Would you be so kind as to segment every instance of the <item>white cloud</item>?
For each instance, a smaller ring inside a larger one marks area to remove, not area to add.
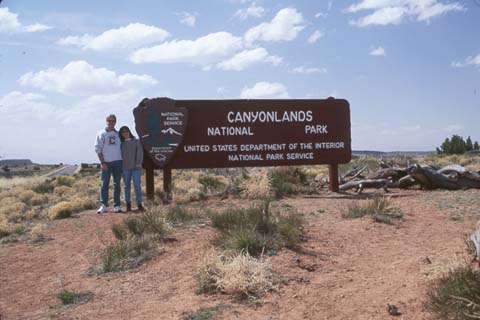
[[[262,99],[260,98],[269,99],[281,99],[289,97],[287,89],[283,84],[276,82],[271,83],[269,82],[258,82],[251,88],[245,87],[241,92],[240,97],[243,99]]]
[[[316,42],[319,39],[324,36],[323,32],[319,31],[320,30],[315,30],[313,34],[308,38],[308,42],[312,44]]]
[[[164,43],[153,47],[140,49],[134,52],[130,56],[130,61],[137,63],[190,63],[203,65],[207,65],[213,63],[217,63],[231,56],[242,49],[242,39],[227,32],[218,32],[206,35],[195,40],[176,40]]]
[[[0,116],[2,125],[10,125],[14,124],[27,123],[32,120],[45,119],[49,119],[57,113],[53,112],[55,108],[46,101],[46,97],[44,95],[31,93],[25,93],[17,91],[13,91],[0,98]]]
[[[196,22],[196,16],[193,14],[186,12],[184,12],[180,14],[181,16],[180,23],[181,23],[190,27],[194,27]]]
[[[451,133],[454,133],[463,130],[463,126],[459,124],[450,124],[444,128],[444,131]]]
[[[256,64],[263,63],[270,63],[275,66],[279,65],[282,61],[281,57],[269,55],[267,51],[263,48],[257,48],[255,49],[242,51],[230,58],[217,64],[217,67],[223,70],[241,71]]]
[[[369,54],[373,56],[386,56],[386,54],[384,48],[380,46],[381,47],[376,48],[371,51],[370,52]]]
[[[247,8],[245,8],[237,10],[233,17],[235,17],[239,18],[241,20],[245,20],[250,17],[259,18],[263,17],[265,13],[265,9],[264,8],[260,6],[256,6],[256,5],[257,4],[253,3]]]
[[[157,42],[161,42],[170,36],[170,35],[167,31],[157,27],[145,25],[141,23],[130,23],[127,26],[108,30],[97,36],[93,36],[86,34],[79,36],[71,36],[61,39],[56,43],[63,45],[76,45],[81,47],[86,50],[89,49],[99,51],[104,51],[122,49],[132,49]]]
[[[373,13],[350,22],[351,24],[359,27],[363,27],[371,25],[397,25],[403,22],[405,18],[409,17],[418,21],[428,21],[433,18],[443,15],[449,12],[462,11],[466,10],[459,2],[447,3],[443,3],[438,0],[361,0],[360,2],[351,5],[344,11],[351,13],[356,13],[360,11],[373,10]]]
[[[73,61],[68,64],[62,69],[51,68],[34,73],[30,72],[25,74],[20,77],[19,82],[23,85],[27,85],[49,91],[53,91],[72,96],[79,95],[87,95],[103,93],[111,93],[129,89],[136,90],[157,84],[159,81],[148,75],[127,74],[117,75],[116,73],[105,68],[96,68],[85,61]]]
[[[322,73],[327,73],[327,69],[323,68],[317,68],[313,67],[311,68],[307,68],[303,66],[298,66],[300,67],[296,67],[288,71],[291,73],[300,74],[305,74]]]
[[[328,13],[319,12],[315,14],[314,17],[317,18],[324,18],[328,16]]]
[[[295,39],[300,31],[304,28],[304,20],[302,14],[298,12],[295,8],[284,8],[279,11],[272,20],[271,22],[265,22],[248,30],[244,36],[246,43],[252,43],[256,41],[271,41],[275,42],[282,41],[290,41]]]
[[[456,61],[452,62],[451,65],[453,67],[460,67],[473,66],[480,67],[480,54],[479,54],[475,56],[470,56],[466,58],[464,62],[460,62]]]
[[[18,15],[14,13],[9,11],[9,9],[5,7],[6,8],[0,8],[0,33],[6,33],[8,34],[26,32],[35,32],[44,31],[52,28],[53,27],[37,23],[32,25],[25,25],[27,26],[21,24],[18,19]]]

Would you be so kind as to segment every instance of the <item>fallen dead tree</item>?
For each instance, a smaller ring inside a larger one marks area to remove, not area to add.
[[[349,174],[352,178],[341,185],[339,189],[345,191],[353,189],[360,194],[366,188],[382,188],[387,193],[389,188],[400,188],[405,189],[417,186],[427,190],[439,189],[452,190],[456,190],[472,188],[480,189],[480,172],[476,171],[472,171],[458,165],[452,165],[441,168],[434,165],[427,165],[421,166],[416,164],[406,168],[396,168],[390,167],[381,169],[376,172],[368,174],[366,178],[358,179],[358,171],[353,174]],[[342,180],[345,180],[346,174]]]

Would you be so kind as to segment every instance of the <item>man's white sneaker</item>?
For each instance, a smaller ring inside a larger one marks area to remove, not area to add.
[[[102,203],[100,207],[97,211],[97,214],[100,214],[108,212],[108,211],[107,207],[103,204]]]
[[[121,209],[120,206],[115,206],[114,208],[114,212],[117,213],[121,213]]]

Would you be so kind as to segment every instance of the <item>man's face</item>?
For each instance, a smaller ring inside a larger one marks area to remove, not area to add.
[[[116,120],[112,117],[110,117],[106,119],[107,128],[110,130],[113,130],[115,126],[116,122]]]

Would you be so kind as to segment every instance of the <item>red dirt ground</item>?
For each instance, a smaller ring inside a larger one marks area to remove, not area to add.
[[[427,285],[437,271],[456,257],[466,258],[465,240],[475,225],[476,220],[450,221],[446,212],[440,212],[435,203],[425,200],[423,191],[403,191],[392,194],[400,204],[405,220],[396,226],[376,223],[369,217],[347,221],[340,216],[347,206],[357,200],[358,196],[327,194],[281,200],[307,214],[306,242],[300,243],[300,250],[284,249],[270,259],[274,269],[286,280],[277,292],[270,293],[257,305],[237,303],[225,295],[195,295],[196,283],[194,276],[202,262],[203,256],[212,249],[213,229],[205,224],[178,227],[171,234],[179,241],[162,244],[164,252],[133,271],[96,276],[87,275],[87,271],[95,259],[95,253],[114,239],[109,228],[112,224],[121,220],[124,216],[109,214],[98,216],[92,211],[85,212],[74,218],[53,222],[45,234],[54,239],[39,245],[17,243],[0,246],[0,319],[182,319],[185,313],[223,304],[228,306],[215,314],[216,319],[429,319],[423,303]],[[95,295],[85,304],[62,306],[56,296],[63,289],[79,292],[90,291]],[[397,306],[402,315],[398,317],[389,316],[386,303]],[[204,202],[205,206],[218,205],[219,199]],[[313,271],[302,269],[304,265],[313,266]]]

